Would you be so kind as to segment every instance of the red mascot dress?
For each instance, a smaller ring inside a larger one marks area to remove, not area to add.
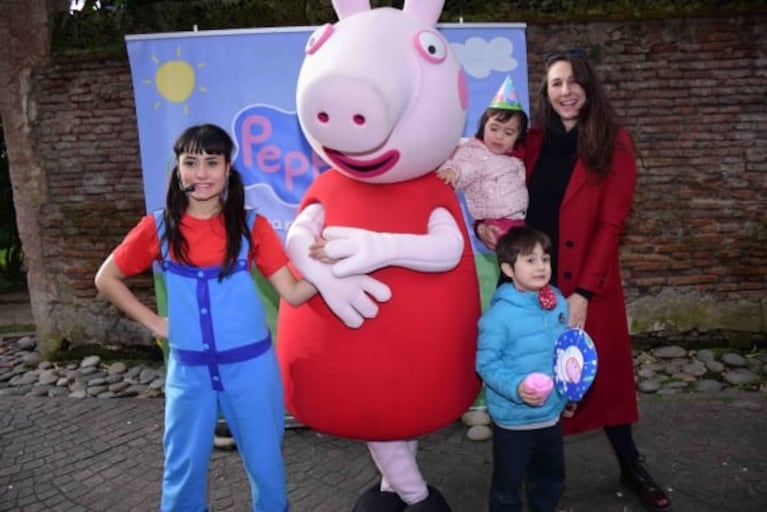
[[[465,246],[460,262],[453,270],[429,274],[398,267],[387,267],[369,274],[390,287],[393,299],[382,304],[378,315],[354,331],[343,324],[318,296],[298,308],[281,302],[278,326],[278,353],[284,381],[287,406],[299,421],[328,434],[369,441],[411,438],[438,429],[455,420],[470,406],[479,392],[480,384],[474,369],[477,329],[480,306],[475,264],[465,226],[460,223]],[[408,182],[388,184],[368,184],[349,179],[334,171],[328,171],[317,179],[307,192],[300,208],[319,201],[325,207],[325,224],[357,227],[382,232],[425,234],[430,213],[437,207],[444,207],[457,219],[463,219],[454,191],[432,173]]]

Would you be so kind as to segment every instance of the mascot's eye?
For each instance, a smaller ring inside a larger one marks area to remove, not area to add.
[[[438,63],[442,62],[447,57],[447,49],[445,41],[437,33],[430,31],[423,31],[416,34],[414,42],[416,48],[420,55],[424,57],[428,62]]]
[[[306,54],[311,55],[315,53],[333,33],[333,25],[327,23],[314,31],[307,41],[305,49]]]

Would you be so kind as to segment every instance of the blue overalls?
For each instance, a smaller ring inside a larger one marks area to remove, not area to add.
[[[283,390],[274,348],[271,341],[263,306],[247,264],[248,243],[244,239],[234,272],[218,282],[219,267],[189,267],[169,260],[167,242],[162,242],[162,267],[167,290],[169,333],[169,354],[167,366],[164,446],[165,458],[161,504],[162,512],[207,512],[207,474],[219,409],[223,414],[241,455],[251,486],[253,512],[283,512],[288,510],[285,469],[281,449],[284,427]],[[161,212],[155,212],[155,223],[161,241],[164,228]],[[249,211],[248,224],[252,228],[255,215]]]

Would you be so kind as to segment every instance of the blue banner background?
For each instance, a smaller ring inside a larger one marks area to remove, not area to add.
[[[132,75],[137,117],[146,209],[150,211],[164,206],[167,176],[174,164],[172,145],[177,136],[188,126],[203,123],[215,123],[227,129],[238,145],[234,161],[246,184],[248,204],[268,218],[283,239],[295,215],[298,202],[313,179],[328,167],[312,150],[301,133],[295,110],[295,89],[307,39],[316,27],[169,33],[127,36],[126,40]],[[466,73],[469,92],[469,111],[464,135],[473,136],[479,118],[507,74],[511,75],[521,104],[529,112],[525,24],[446,24],[438,27],[455,51]],[[487,252],[483,245],[473,240],[475,253]]]
[[[303,136],[295,112],[295,89],[306,43],[316,27],[172,33],[126,36],[134,90],[146,206],[147,212],[163,207],[168,174],[174,166],[173,142],[187,126],[204,123],[215,123],[227,129],[237,145],[234,163],[245,181],[247,204],[269,219],[284,242],[286,232],[296,213],[297,205],[313,179],[328,167],[311,148]],[[469,137],[475,134],[478,120],[507,75],[511,75],[520,102],[529,114],[529,102],[525,24],[447,24],[438,27],[455,52],[466,74],[469,96],[469,110],[463,135]],[[483,309],[487,306],[497,282],[498,269],[495,257],[473,235],[470,225]],[[271,285],[254,271],[254,278],[264,302],[270,327],[274,335],[278,300]],[[166,292],[161,272],[155,271],[154,277],[159,313],[166,314]],[[464,214],[467,224],[472,221],[462,199]],[[485,400],[480,394],[475,405],[481,407]],[[165,340],[157,341],[167,351]]]

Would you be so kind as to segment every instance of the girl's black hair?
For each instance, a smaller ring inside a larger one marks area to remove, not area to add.
[[[180,229],[181,220],[190,202],[179,178],[178,159],[182,153],[224,155],[226,164],[231,164],[231,159],[234,148],[234,142],[225,130],[214,124],[204,124],[190,127],[183,132],[176,141],[173,148],[176,158],[176,163],[170,175],[163,216],[165,224],[164,236],[170,247],[174,258],[181,263],[191,264],[188,258],[188,244]],[[240,251],[243,237],[247,240],[250,248],[254,246],[246,218],[244,185],[239,172],[231,165],[226,185],[220,199],[227,240],[226,249],[219,276],[220,280],[232,273]]]
[[[493,108],[487,108],[479,120],[475,137],[484,142],[484,128],[487,122],[491,118],[496,118],[499,122],[504,123],[513,118],[515,115],[520,117],[519,135],[515,143],[515,148],[523,143],[526,137],[529,122],[527,114],[522,110],[516,110]]]

